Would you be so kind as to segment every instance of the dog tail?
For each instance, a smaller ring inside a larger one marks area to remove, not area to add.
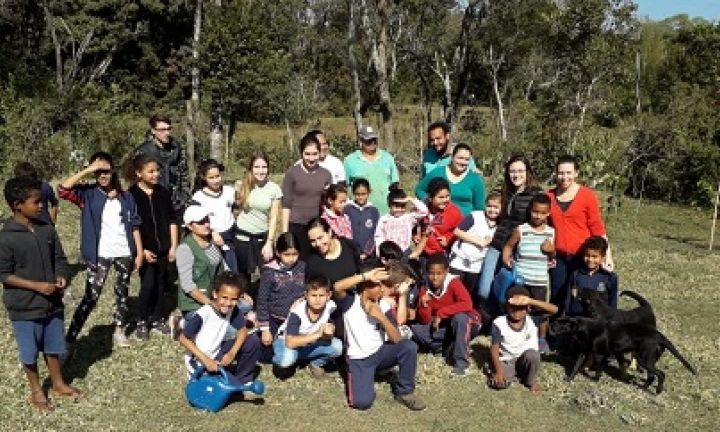
[[[697,371],[679,352],[671,341],[664,335],[658,331],[658,333],[661,337],[661,345],[667,349],[687,368],[692,374],[697,375]]]
[[[651,306],[649,302],[643,297],[639,294],[633,291],[629,290],[625,290],[620,293],[620,296],[627,296],[632,298],[637,301],[640,306],[644,307],[651,308]]]

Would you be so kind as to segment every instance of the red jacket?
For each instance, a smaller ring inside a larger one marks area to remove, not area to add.
[[[437,253],[446,253],[450,247],[455,238],[454,233],[455,228],[462,222],[463,216],[460,210],[452,202],[448,202],[447,206],[443,211],[432,213],[428,216],[428,227],[431,231],[423,251],[427,255],[431,255]],[[443,236],[447,241],[447,247],[443,247],[437,239]]]
[[[574,255],[578,253],[585,240],[591,236],[606,236],[606,231],[601,216],[599,203],[596,195],[591,189],[585,186],[581,186],[573,200],[565,212],[560,209],[557,201],[555,188],[547,192],[551,200],[550,221],[555,230],[555,246],[556,252],[562,255]]]
[[[480,319],[478,312],[473,309],[471,297],[460,279],[456,276],[448,273],[443,282],[443,286],[439,292],[428,291],[426,287],[421,288],[419,294],[416,315],[418,322],[422,324],[427,324],[431,322],[434,316],[443,319],[450,318],[459,313],[467,313],[479,321]],[[430,299],[427,306],[422,306],[422,299],[426,292],[429,293]]]

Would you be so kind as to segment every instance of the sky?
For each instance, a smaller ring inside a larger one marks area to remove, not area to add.
[[[642,18],[647,17],[653,20],[661,20],[665,18],[679,14],[686,14],[692,17],[701,17],[715,21],[720,20],[720,0],[635,0],[638,5],[638,17]]]

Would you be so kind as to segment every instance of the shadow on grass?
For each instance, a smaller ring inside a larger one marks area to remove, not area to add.
[[[97,362],[109,357],[112,353],[113,343],[112,339],[115,326],[114,324],[94,326],[87,335],[82,337],[75,342],[73,346],[73,353],[71,358],[65,365],[64,372],[67,382],[71,382],[77,378],[81,379],[87,376],[89,369]]]
[[[660,234],[656,234],[657,238],[676,242],[681,243],[693,248],[707,250],[708,246],[706,239],[702,239],[695,237],[680,236],[672,235],[665,233]]]

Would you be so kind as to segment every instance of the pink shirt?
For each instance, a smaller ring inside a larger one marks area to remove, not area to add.
[[[339,237],[344,237],[348,239],[352,239],[352,231],[351,222],[349,216],[343,213],[339,215],[336,214],[328,208],[324,208],[323,214],[320,216],[327,221],[330,227],[335,234]]]
[[[419,200],[413,198],[414,211],[409,212],[397,217],[387,214],[380,217],[375,233],[375,244],[377,249],[383,241],[391,241],[397,244],[404,251],[408,249],[412,243],[412,231],[419,221],[428,215],[428,210],[426,204]]]

